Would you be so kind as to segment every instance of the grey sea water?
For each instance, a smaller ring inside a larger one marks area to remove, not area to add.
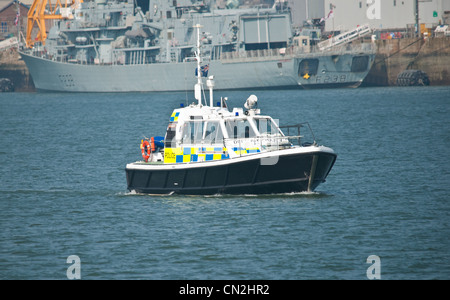
[[[382,279],[450,279],[450,203],[450,87],[399,88],[393,87],[303,91],[297,90],[216,92],[216,97],[229,96],[229,106],[242,107],[250,93],[257,94],[262,114],[270,114],[284,125],[309,121],[319,143],[333,148],[338,154],[338,159],[326,182],[313,193],[259,196],[250,195],[197,197],[137,195],[126,191],[125,164],[141,159],[139,146],[141,138],[164,134],[172,110],[181,103],[192,102],[193,93],[62,94],[58,93],[1,93],[0,101],[0,279],[67,279],[67,269],[74,265],[66,259],[73,254],[80,258],[80,279],[365,279],[373,261],[366,262],[369,256],[375,255],[380,259],[376,269]]]

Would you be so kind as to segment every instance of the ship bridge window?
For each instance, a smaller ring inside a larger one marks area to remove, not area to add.
[[[246,43],[245,45],[245,49],[246,51],[259,50],[274,49],[286,48],[287,47],[287,43],[285,42],[272,42],[270,43]]]
[[[298,74],[299,77],[304,77],[307,73],[309,76],[313,76],[317,74],[319,64],[319,60],[317,59],[304,59],[299,63]]]
[[[208,121],[206,125],[203,142],[206,144],[211,144],[222,143],[223,141],[223,134],[220,125],[221,124],[217,121]]]
[[[257,136],[256,132],[253,129],[248,119],[238,119],[234,120],[229,120],[225,122],[225,124],[229,138],[251,138]]]
[[[355,56],[352,61],[351,71],[354,72],[363,72],[367,71],[369,63],[369,57],[367,56]]]

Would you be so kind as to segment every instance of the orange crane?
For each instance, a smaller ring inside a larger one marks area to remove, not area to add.
[[[40,42],[44,45],[47,36],[46,29],[46,20],[70,19],[74,17],[69,12],[70,8],[74,8],[78,5],[84,1],[82,0],[65,0],[65,4],[63,5],[60,0],[56,0],[56,4],[52,4],[52,0],[34,0],[34,1],[29,10],[27,18],[26,47],[31,48],[35,42]],[[33,28],[37,25],[37,34],[33,39]]]

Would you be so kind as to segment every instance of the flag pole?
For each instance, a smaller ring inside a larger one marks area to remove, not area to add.
[[[18,0],[15,0],[16,4],[17,13],[16,11],[17,22],[16,27],[17,25],[17,37],[18,41],[17,48],[19,51],[20,47],[20,5]]]

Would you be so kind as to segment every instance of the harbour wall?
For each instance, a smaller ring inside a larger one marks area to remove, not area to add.
[[[35,91],[35,88],[32,79],[24,62],[21,58],[16,48],[12,48],[0,51],[0,78],[8,78],[13,82],[15,91],[22,92],[31,92]]]
[[[410,38],[383,40],[376,40],[377,50],[377,54],[373,65],[362,86],[395,86],[398,74],[407,69],[416,69],[424,71],[428,76],[430,80],[430,85],[450,85],[450,37],[434,37],[436,38],[420,39]],[[33,82],[25,64],[15,48],[11,48],[0,52],[0,78],[8,78],[13,82],[16,91],[20,91],[27,92],[35,90]]]
[[[405,70],[421,70],[427,74],[430,80],[430,85],[450,85],[450,37],[436,37],[424,39],[410,38],[383,40],[376,41],[377,49],[377,54],[373,65],[368,75],[364,81],[362,86],[395,86],[398,74]]]

